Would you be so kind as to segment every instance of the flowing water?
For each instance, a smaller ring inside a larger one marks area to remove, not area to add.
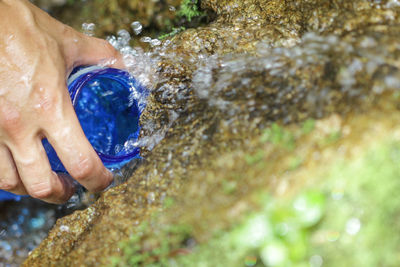
[[[400,55],[400,47],[397,40],[397,29],[383,34],[373,30],[341,36],[333,33],[324,33],[319,22],[310,20],[316,29],[301,36],[295,32],[283,41],[281,39],[260,41],[252,52],[215,54],[206,52],[209,47],[226,45],[217,39],[197,37],[191,40],[192,48],[198,52],[187,55],[175,52],[179,48],[170,40],[164,41],[141,35],[143,26],[135,20],[131,25],[134,37],[125,30],[119,31],[116,36],[111,36],[106,39],[122,53],[129,72],[151,91],[153,97],[165,105],[163,110],[150,111],[159,121],[145,120],[146,124],[142,126],[141,137],[132,145],[144,148],[144,155],[155,148],[166,136],[175,121],[194,120],[196,113],[190,111],[195,108],[192,99],[200,99],[205,111],[212,110],[210,120],[218,113],[222,127],[229,128],[229,133],[236,134],[242,131],[246,125],[249,129],[264,128],[273,121],[280,120],[286,123],[297,121],[309,117],[321,118],[333,110],[346,111],[362,103],[367,103],[386,92],[396,92],[400,87],[400,79],[399,64],[394,55]],[[65,206],[53,206],[26,199],[18,203],[4,203],[1,214],[0,245],[0,260],[13,266],[18,264],[40,242],[57,218],[75,209],[84,207],[92,201],[82,194],[76,196]],[[172,76],[174,71],[162,65],[167,61],[178,68],[189,69],[193,76],[186,79],[174,78],[167,80],[165,75],[160,75],[160,69]],[[141,162],[135,161],[116,174],[115,186],[126,180]],[[380,8],[389,10],[386,16],[388,23],[395,20],[395,14],[390,12],[390,8],[399,7],[398,1],[386,1]],[[198,148],[194,141],[178,152],[184,157],[189,155]],[[198,140],[209,140],[214,133],[205,128],[197,137]],[[149,192],[147,202],[163,201],[165,194],[156,199],[159,192]],[[149,50],[130,46],[132,37],[148,46]],[[359,221],[351,220],[348,226],[348,231],[353,232],[359,228]],[[91,36],[94,24],[84,24],[84,31]],[[166,156],[166,168],[172,164],[174,158],[171,153]],[[234,33],[231,43],[233,52],[239,40],[234,40]],[[36,208],[28,209],[27,205],[32,205]],[[192,90],[187,90],[189,83]],[[353,107],[346,106],[351,102]],[[183,166],[190,163],[182,162]]]

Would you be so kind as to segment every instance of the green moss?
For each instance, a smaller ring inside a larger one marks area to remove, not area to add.
[[[172,22],[170,21],[167,26],[171,29],[169,32],[159,35],[158,39],[163,40],[167,38],[173,37],[179,33],[186,30],[186,27],[181,25],[185,25],[188,24],[187,22],[191,23],[194,18],[201,17],[206,15],[206,13],[200,10],[198,0],[182,0],[181,4],[177,13],[178,18],[182,19],[179,21]]]
[[[172,198],[171,197],[167,197],[164,201],[164,207],[167,209],[171,207],[175,204],[175,200]]]
[[[176,27],[172,27],[172,28],[171,32],[163,34],[158,37],[159,40],[163,40],[167,38],[172,37],[181,32],[185,30],[186,30],[186,28],[182,26],[177,28]]]
[[[223,192],[226,194],[231,194],[235,193],[236,190],[238,185],[236,181],[228,181],[224,180],[222,183],[223,187]]]
[[[296,157],[298,156],[290,158],[289,167],[288,171],[293,171],[300,167],[302,164],[303,163],[303,159],[300,157]]]
[[[400,215],[400,198],[398,192],[400,192],[400,143],[387,143],[372,150],[364,157],[349,163],[344,162],[338,165],[331,173],[329,182],[325,184],[325,188],[331,191],[332,197],[328,206],[329,212],[315,235],[322,241],[314,245],[314,253],[323,256],[325,262],[324,266],[398,266],[400,255],[398,248],[400,244],[400,239],[397,234],[400,229],[400,225],[397,219]],[[336,233],[334,239],[329,241],[329,233]]]
[[[331,133],[321,142],[321,145],[330,145],[338,141],[342,136],[342,132],[340,131],[336,131]]]
[[[280,146],[289,150],[293,150],[295,147],[295,140],[294,136],[291,132],[287,130],[275,123],[273,124],[272,124],[270,128],[266,129],[262,135],[260,141],[264,143],[269,142],[275,145],[276,145]]]
[[[181,4],[180,8],[177,14],[179,16],[187,19],[187,21],[191,22],[194,17],[204,16],[204,12],[200,11],[198,5],[198,0],[183,0]]]
[[[314,130],[315,126],[315,120],[311,119],[307,119],[303,124],[302,126],[302,130],[303,134],[308,134],[312,132]]]
[[[257,153],[245,155],[245,159],[246,163],[250,165],[254,165],[260,162],[264,159],[265,155],[265,152],[261,149],[256,152]]]
[[[243,223],[234,227],[231,231],[221,234],[210,241],[209,243],[199,247],[191,254],[177,258],[173,266],[242,266],[251,259],[253,266],[257,264],[268,266],[296,266],[307,263],[308,248],[309,240],[312,227],[319,222],[325,209],[325,196],[318,192],[309,191],[302,194],[299,198],[292,201],[278,200],[264,197],[260,198],[260,205],[265,207],[259,212],[249,216]]]
[[[323,260],[324,266],[397,266],[400,256],[398,250],[400,239],[396,234],[400,229],[400,224],[397,219],[400,215],[400,198],[398,194],[400,190],[400,143],[386,143],[374,148],[355,161],[338,161],[325,168],[325,174],[329,174],[323,182],[313,186],[291,200],[279,199],[268,197],[264,193],[256,194],[262,209],[247,218],[242,224],[234,226],[230,231],[222,232],[207,243],[196,248],[191,254],[174,259],[172,266],[309,266],[309,262]]]
[[[135,234],[133,234],[127,242],[123,242],[118,245],[121,251],[121,256],[115,256],[111,258],[111,263],[113,267],[138,266],[167,266],[170,257],[176,249],[178,249],[182,246],[182,242],[190,236],[191,229],[190,226],[184,225],[165,225],[155,229],[146,223],[142,223],[138,228]]]

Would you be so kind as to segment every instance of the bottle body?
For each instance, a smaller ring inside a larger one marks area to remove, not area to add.
[[[10,193],[6,191],[0,190],[0,202],[7,201],[11,201],[11,200],[15,201],[19,201],[20,200],[22,196],[17,195]]]
[[[135,145],[139,136],[139,121],[140,115],[145,107],[146,99],[148,93],[146,89],[139,84],[128,72],[122,70],[110,68],[105,68],[97,66],[92,66],[88,67],[80,67],[75,69],[68,80],[68,88],[74,108],[84,133],[106,167],[111,170],[120,168],[125,164],[135,158],[140,157],[139,152],[139,148]],[[57,172],[67,172],[58,158],[54,150],[45,139],[43,143],[53,170]]]

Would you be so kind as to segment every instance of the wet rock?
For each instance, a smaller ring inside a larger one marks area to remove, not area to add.
[[[66,8],[52,8],[52,14],[62,21],[67,22],[78,31],[83,23],[92,23],[96,24],[95,35],[104,37],[109,34],[113,34],[121,29],[130,30],[130,24],[134,21],[139,21],[144,27],[152,29],[159,32],[167,30],[175,19],[176,15],[175,11],[180,6],[181,0],[152,1],[132,0],[121,0],[123,1],[110,0],[100,1],[97,0],[93,1],[75,1]]]
[[[203,8],[213,10],[219,17],[208,26],[188,30],[172,38],[159,53],[156,68],[160,77],[158,83],[154,84],[147,108],[141,119],[142,131],[144,163],[127,182],[104,193],[95,204],[89,208],[59,220],[49,236],[27,259],[24,266],[66,266],[79,264],[89,266],[109,264],[111,255],[121,255],[117,244],[133,235],[140,234],[136,222],[150,221],[151,215],[160,210],[167,196],[178,196],[185,200],[185,193],[179,189],[184,185],[193,183],[199,192],[205,192],[203,207],[182,204],[186,212],[199,219],[210,216],[202,210],[215,213],[237,201],[246,191],[239,193],[228,204],[223,196],[207,196],[216,179],[225,178],[220,176],[209,176],[215,169],[236,164],[225,160],[222,165],[214,164],[218,159],[235,153],[244,154],[248,152],[248,144],[275,120],[285,123],[300,121],[309,117],[319,118],[334,112],[344,114],[350,111],[367,110],[383,94],[397,90],[400,83],[397,58],[400,52],[398,36],[400,10],[396,1],[320,1],[204,0],[201,4]],[[270,181],[266,174],[270,168],[258,170],[266,185]],[[252,169],[238,169],[238,175],[246,176]],[[207,233],[207,227],[203,227],[203,234]]]

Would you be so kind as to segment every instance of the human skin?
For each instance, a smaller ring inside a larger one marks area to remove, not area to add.
[[[22,195],[27,194],[50,203],[62,203],[68,200],[75,191],[74,183],[70,176],[56,173],[52,171],[45,151],[41,142],[42,138],[47,138],[56,151],[67,170],[73,178],[90,191],[101,191],[112,182],[112,175],[104,166],[85,136],[74,111],[67,89],[66,80],[73,68],[80,65],[91,65],[107,62],[113,63],[112,67],[123,67],[119,54],[108,42],[82,34],[56,20],[26,0],[0,0],[0,189]]]

